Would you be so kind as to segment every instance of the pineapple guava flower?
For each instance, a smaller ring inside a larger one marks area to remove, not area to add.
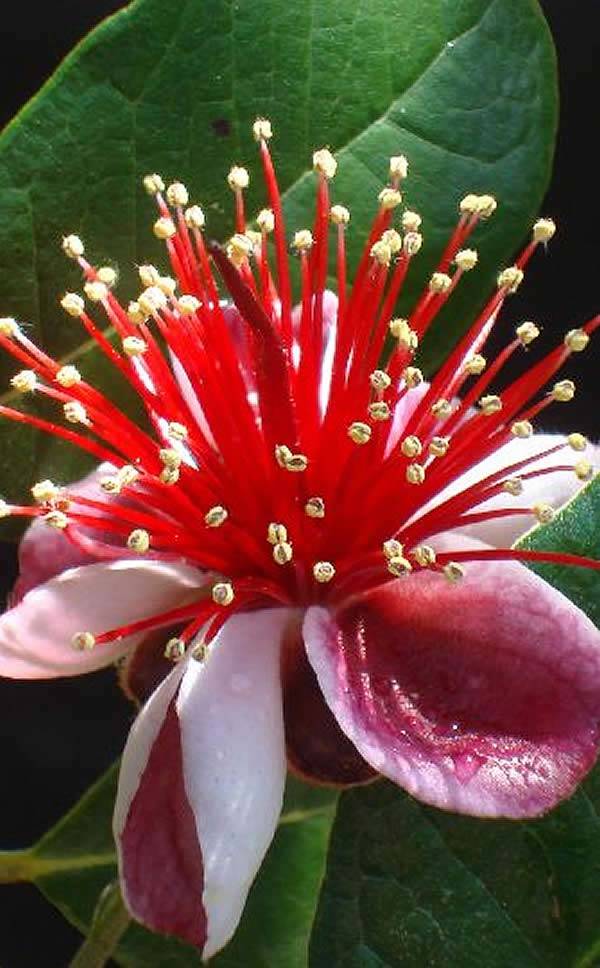
[[[425,803],[478,816],[528,817],[544,812],[570,794],[595,761],[600,740],[600,633],[580,609],[522,564],[541,560],[600,569],[600,563],[568,554],[513,548],[513,540],[538,521],[545,522],[591,473],[594,450],[577,431],[566,437],[533,434],[533,423],[551,403],[571,400],[576,386],[555,376],[565,359],[585,348],[600,316],[568,332],[560,345],[499,390],[504,364],[539,336],[534,322],[523,322],[495,360],[485,360],[485,345],[506,298],[517,289],[532,253],[555,233],[552,221],[541,219],[516,263],[500,272],[494,294],[429,384],[414,361],[423,336],[466,272],[476,270],[477,252],[467,245],[480,220],[494,214],[494,198],[468,194],[436,271],[407,319],[393,314],[402,286],[423,243],[419,214],[401,207],[406,158],[395,156],[352,286],[347,281],[345,243],[351,212],[329,198],[337,162],[326,148],[315,152],[316,210],[313,226],[296,230],[291,245],[300,278],[301,303],[293,309],[290,264],[280,196],[268,146],[271,125],[262,119],[254,125],[269,203],[249,229],[243,200],[249,173],[236,165],[227,176],[235,203],[235,233],[225,248],[204,240],[204,214],[179,182],[166,187],[158,174],[143,179],[159,210],[153,232],[165,242],[174,278],[149,265],[139,266],[143,291],[125,307],[114,296],[115,272],[90,264],[78,236],[66,236],[62,248],[82,268],[84,296],[68,292],[61,301],[137,394],[147,413],[147,426],[132,421],[70,364],[53,361],[12,318],[0,320],[0,344],[24,367],[11,381],[16,392],[41,395],[59,408],[56,421],[1,405],[0,414],[61,437],[92,455],[101,465],[86,481],[71,487],[41,480],[33,488],[33,506],[0,503],[0,513],[34,519],[21,550],[22,573],[12,607],[0,620],[0,673],[10,677],[39,678],[90,672],[126,656],[140,663],[165,656],[173,662],[134,722],[123,757],[114,823],[123,893],[132,915],[150,927],[192,941],[207,959],[233,935],[248,891],[277,825],[287,766],[309,779],[346,786],[385,775]],[[108,340],[86,304],[99,304],[118,336],[117,346]],[[330,233],[334,239],[337,292],[326,291]]]

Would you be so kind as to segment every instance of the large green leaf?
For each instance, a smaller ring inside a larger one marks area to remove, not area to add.
[[[77,272],[60,254],[60,234],[76,230],[86,239],[94,261],[116,264],[120,272],[119,292],[125,300],[136,291],[134,264],[163,258],[151,234],[152,204],[140,190],[140,175],[151,169],[182,178],[208,211],[210,233],[220,237],[231,231],[231,199],[223,177],[232,161],[249,162],[253,177],[248,204],[255,210],[263,199],[249,127],[256,114],[272,117],[277,135],[274,147],[291,226],[306,224],[312,204],[313,181],[307,172],[312,148],[326,142],[338,153],[340,168],[334,195],[353,209],[349,251],[354,259],[373,211],[374,195],[386,175],[387,155],[405,151],[414,169],[407,187],[407,201],[422,211],[427,244],[417,275],[422,282],[455,218],[457,200],[468,190],[495,192],[502,212],[477,234],[484,261],[455,295],[453,315],[437,330],[428,359],[439,354],[466,324],[493,276],[497,262],[508,259],[540,202],[549,173],[556,118],[555,65],[550,37],[535,0],[334,0],[318,5],[311,0],[239,0],[136,0],[89,35],[0,138],[0,301],[3,313],[32,321],[46,346],[59,356],[73,352],[83,358],[86,375],[110,387],[112,378],[98,354],[78,345],[78,328],[56,307],[57,294],[78,284]],[[82,456],[57,458],[57,445],[19,430],[0,451],[0,485],[11,498],[26,479],[50,474],[65,479],[82,468]],[[15,484],[15,461],[21,472]]]
[[[333,791],[313,788],[289,778],[280,826],[250,894],[242,920],[233,941],[211,964],[224,968],[306,968],[308,942],[325,862],[328,839],[336,796]],[[94,917],[101,941],[122,931],[122,908],[112,891],[107,891],[108,902],[99,900],[118,875],[111,826],[118,771],[116,763],[69,813],[30,850],[0,855],[0,881],[26,880],[34,882],[50,901],[83,933],[87,933]],[[126,968],[147,968],[148,964],[167,968],[191,968],[199,963],[197,951],[175,940],[151,933],[132,922],[123,935],[112,957]],[[82,957],[81,966],[88,962]]]
[[[592,968],[600,963],[600,771],[596,771],[578,794],[547,817],[531,822],[489,821],[454,816],[422,806],[388,782],[343,794],[334,826],[327,870],[310,947],[310,968],[482,968]]]

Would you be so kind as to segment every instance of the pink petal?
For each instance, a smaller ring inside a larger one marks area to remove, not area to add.
[[[438,575],[424,572],[375,591],[333,613],[319,607],[309,609],[303,626],[307,652],[327,701],[342,728],[370,764],[419,799],[444,809],[482,816],[524,817],[542,813],[569,795],[594,763],[599,745],[600,691],[600,633],[586,616],[555,589],[517,563],[471,563],[463,581],[452,585]]]
[[[204,663],[192,659],[175,670],[157,689],[134,723],[124,754],[114,819],[124,896],[133,915],[155,930],[176,934],[200,947],[204,958],[209,958],[227,942],[236,928],[250,887],[276,828],[282,801],[286,767],[279,667],[281,638],[289,616],[285,610],[269,610],[232,617],[217,636]]]
[[[19,602],[27,592],[65,570],[96,561],[98,559],[79,550],[59,530],[49,527],[41,519],[35,519],[24,534],[19,546],[19,576],[11,594],[11,605]],[[103,493],[99,487],[99,479],[115,471],[111,464],[103,463],[79,481],[69,486],[69,491],[74,494],[91,498],[101,498],[109,507],[114,503],[119,503],[120,498]]]
[[[100,644],[88,651],[76,651],[71,645],[72,635],[86,630],[97,634],[175,607],[203,584],[203,575],[194,568],[154,561],[123,560],[109,563],[97,563],[69,570],[30,591],[19,604],[0,616],[0,675],[15,678],[33,679],[75,675],[96,670],[113,662],[141,640],[143,633],[132,635],[110,644]]]

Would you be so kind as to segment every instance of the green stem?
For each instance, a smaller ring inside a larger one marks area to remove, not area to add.
[[[42,877],[62,871],[76,871],[93,867],[111,866],[116,864],[115,852],[110,852],[95,854],[78,854],[73,856],[59,857],[50,857],[38,856],[33,848],[16,851],[0,851],[0,883],[12,883],[20,881],[34,881]]]
[[[117,882],[106,887],[101,895],[95,910],[89,934],[71,962],[69,968],[102,968],[110,959],[130,922],[130,917],[123,903],[122,897]]]
[[[0,851],[0,883],[12,883],[32,880],[32,871],[35,865],[35,860],[29,850],[16,850],[14,851]]]

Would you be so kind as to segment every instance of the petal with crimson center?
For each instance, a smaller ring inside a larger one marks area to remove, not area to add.
[[[258,611],[230,618],[212,643],[206,661],[184,661],[160,685],[140,713],[128,739],[121,770],[114,821],[124,896],[133,915],[152,929],[178,935],[201,948],[203,958],[209,958],[227,942],[235,930],[250,887],[277,826],[282,801],[286,768],[280,678],[281,636],[290,616],[286,609]]]
[[[448,810],[481,816],[525,817],[540,814],[571,794],[596,758],[600,736],[600,632],[580,610],[543,580],[516,563],[471,563],[463,580],[454,585],[427,571],[379,588],[333,613],[317,606],[308,611],[303,629],[307,652],[327,701],[343,730],[371,765],[423,801]]]

